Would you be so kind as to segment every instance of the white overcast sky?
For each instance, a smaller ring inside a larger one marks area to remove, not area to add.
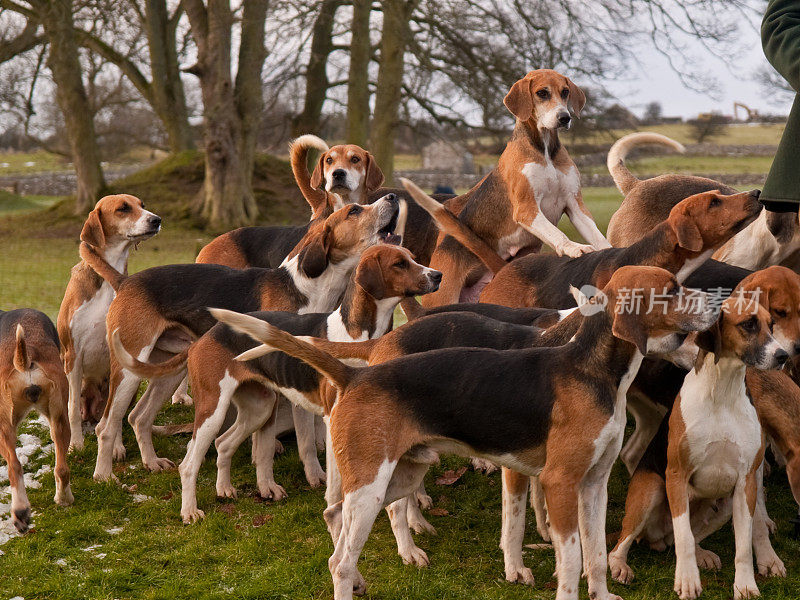
[[[714,97],[686,88],[676,74],[670,68],[665,58],[654,50],[643,47],[636,50],[642,65],[632,70],[629,79],[608,82],[608,90],[630,109],[640,115],[647,102],[656,101],[662,103],[664,116],[694,117],[701,112],[719,111],[725,114],[732,114],[734,101],[739,101],[764,113],[787,114],[790,107],[790,101],[784,100],[776,104],[768,102],[763,89],[753,78],[754,73],[768,64],[763,55],[759,33],[754,28],[745,26],[741,30],[741,56],[737,58],[734,66],[729,66],[706,51],[699,43],[695,42],[691,51],[703,68],[715,75],[719,83],[719,97]]]

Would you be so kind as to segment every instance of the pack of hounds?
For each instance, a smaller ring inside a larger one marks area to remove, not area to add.
[[[3,389],[0,451],[8,463],[14,524],[22,533],[30,527],[30,509],[15,448],[18,424],[33,407],[48,418],[56,448],[55,503],[72,504],[67,451],[83,447],[83,422],[95,422],[98,447],[94,479],[113,480],[112,463],[126,458],[121,431],[126,413],[147,470],[174,469],[172,460],[156,455],[151,436],[183,431],[193,434],[180,467],[183,521],[190,524],[205,517],[196,500],[197,473],[212,441],[217,447],[217,496],[236,497],[229,470],[234,452],[250,436],[259,494],[276,501],[287,496],[272,474],[279,435],[294,428],[308,483],[326,486],[324,518],[336,549],[328,562],[337,600],[366,591],[356,563],[376,517],[386,508],[403,562],[424,568],[430,561],[410,532],[434,532],[421,511],[431,505],[422,478],[443,452],[471,457],[476,469],[502,468],[502,547],[507,581],[535,585],[521,555],[529,488],[539,534],[556,549],[557,600],[577,600],[582,572],[593,600],[618,599],[608,590],[607,576],[626,584],[635,576],[626,556],[635,540],[659,550],[673,545],[677,557],[673,590],[684,600],[701,594],[700,569],[721,569],[720,557],[699,544],[731,518],[735,535],[734,599],[759,595],[755,574],[783,577],[787,571],[769,541],[775,525],[766,512],[763,484],[765,448],[785,470],[795,499],[800,504],[800,388],[793,378],[800,349],[800,277],[792,267],[800,249],[798,214],[762,211],[758,190],[742,193],[714,180],[676,174],[638,180],[624,165],[634,147],[652,143],[683,151],[679,143],[655,133],[633,133],[614,143],[607,165],[624,199],[604,237],[582,200],[579,173],[558,137],[585,105],[585,95],[570,79],[552,70],[534,70],[514,84],[503,101],[517,122],[496,167],[464,195],[431,197],[408,180],[402,189],[383,189],[384,176],[370,153],[355,145],[328,146],[314,135],[301,136],[291,146],[291,163],[298,186],[311,207],[311,221],[294,227],[245,227],[219,236],[201,250],[195,263],[154,267],[128,275],[129,250],[159,232],[162,221],[137,198],[124,194],[105,197],[91,210],[80,236],[80,262],[73,268],[56,324],[31,308],[0,313],[0,377]],[[607,482],[618,455],[630,473],[622,531],[611,553],[606,546]],[[194,404],[194,423],[155,428],[157,412],[170,400]],[[622,301],[633,289],[659,301],[658,310],[622,310]],[[587,243],[573,242],[556,226],[565,214]],[[393,330],[393,315],[400,304],[409,322]],[[321,153],[310,174],[306,160],[311,150]],[[636,428],[623,445],[628,412]],[[130,412],[142,379],[149,386]],[[325,470],[316,454],[325,448]],[[727,290],[725,299],[707,290]]]

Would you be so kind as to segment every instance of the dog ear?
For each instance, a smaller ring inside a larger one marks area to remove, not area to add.
[[[80,236],[80,240],[96,248],[103,248],[105,245],[105,235],[100,217],[102,212],[97,208],[90,212],[81,232]]]
[[[577,116],[579,116],[586,103],[586,96],[582,89],[577,86],[571,79],[567,78],[566,79],[569,90],[569,98],[568,102],[570,110]]]
[[[695,340],[696,344],[700,350],[700,353],[713,353],[715,364],[719,362],[722,348],[722,340],[720,323],[722,318],[722,312],[720,316],[710,328],[704,331],[697,333]]]
[[[323,185],[323,179],[324,161],[327,153],[323,151],[320,156],[314,169],[309,182],[311,187],[315,189],[320,189]]]
[[[385,180],[384,175],[372,154],[366,151],[366,168],[365,187],[367,192],[371,192],[381,187]]]
[[[625,312],[615,312],[613,317],[612,330],[612,334],[616,337],[634,344],[642,355],[647,354],[647,346],[648,336],[636,314]]]
[[[356,270],[355,281],[362,289],[375,299],[379,300],[386,297],[386,284],[384,279],[380,261],[377,256],[372,256],[366,261],[360,264]]]
[[[307,244],[301,249],[298,255],[298,267],[308,278],[315,278],[320,276],[325,270],[328,264],[328,254],[330,247],[330,231],[328,227],[324,226],[321,232],[317,235]]]
[[[682,214],[675,217],[672,221],[672,228],[676,236],[679,246],[693,252],[698,252],[702,250],[704,241],[697,226],[692,219]]]
[[[516,82],[511,88],[505,97],[503,103],[512,114],[520,120],[525,121],[531,118],[533,111],[533,101],[531,91],[531,81],[526,77]]]

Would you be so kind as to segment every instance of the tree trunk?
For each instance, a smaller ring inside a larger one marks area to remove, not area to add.
[[[195,144],[188,118],[188,112],[183,87],[180,76],[176,45],[176,26],[178,15],[171,22],[165,0],[145,0],[145,22],[150,60],[152,97],[153,108],[164,126],[170,151],[175,152],[194,148]]]
[[[344,0],[322,0],[318,14],[312,29],[312,39],[310,56],[306,71],[305,80],[306,87],[303,111],[293,119],[292,128],[292,134],[296,136],[307,133],[319,133],[321,115],[330,81],[327,76],[327,66],[328,58],[333,49],[332,35],[335,13]]]
[[[255,131],[245,132],[245,127],[251,128],[257,120],[261,104],[260,74],[264,58],[264,23],[268,4],[267,0],[249,0],[245,3],[241,40],[239,73],[235,90],[231,74],[231,30],[233,18],[228,0],[208,0],[207,10],[202,0],[185,0],[184,5],[198,50],[198,64],[191,69],[200,79],[204,110],[205,178],[198,200],[199,212],[211,227],[218,229],[230,228],[252,222],[256,215],[256,207],[251,187],[254,153]]]
[[[72,0],[49,0],[36,3],[50,47],[48,62],[56,87],[56,97],[64,119],[74,167],[77,175],[76,214],[82,214],[99,198],[105,185],[101,168],[92,115],[83,84],[77,44],[73,29]]]
[[[380,64],[377,81],[377,88],[371,135],[371,149],[379,165],[387,177],[387,182],[391,184],[393,176],[394,146],[404,69],[404,54],[410,34],[409,23],[411,15],[419,0],[384,0],[382,4],[383,10],[383,21],[380,51]]]
[[[370,25],[371,6],[372,0],[353,0],[352,37],[350,47],[350,59],[348,83],[347,114],[347,127],[346,138],[348,143],[355,144],[363,147],[367,145],[370,112],[369,107],[369,101],[368,70],[371,56]]]

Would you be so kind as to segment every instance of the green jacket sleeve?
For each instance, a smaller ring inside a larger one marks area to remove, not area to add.
[[[770,0],[762,22],[761,33],[763,50],[767,59],[792,87],[796,91],[800,92],[800,0]]]
[[[800,0],[770,0],[763,19],[761,31],[764,54],[773,67],[782,75],[795,91],[800,91]],[[800,201],[800,101],[796,97],[772,165],[766,180],[761,197],[767,209],[779,211],[798,210],[797,205]]]

